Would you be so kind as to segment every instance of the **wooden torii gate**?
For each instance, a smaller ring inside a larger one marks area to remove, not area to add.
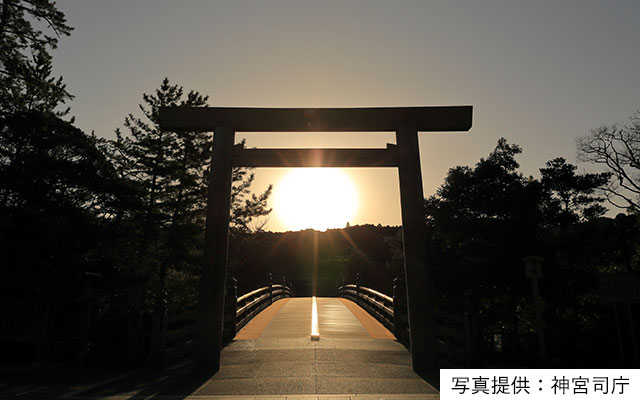
[[[168,131],[214,131],[213,150],[208,196],[204,256],[200,291],[195,353],[197,369],[202,372],[213,373],[219,371],[222,346],[224,298],[227,268],[232,167],[397,167],[399,172],[404,258],[412,364],[414,371],[422,373],[434,372],[439,368],[434,318],[434,290],[433,273],[427,262],[424,247],[426,232],[423,190],[418,141],[418,131],[468,131],[472,124],[472,106],[428,107],[290,109],[274,108],[227,108],[215,107],[197,108],[173,107],[160,109],[159,120],[161,129]],[[396,144],[379,149],[247,149],[234,145],[235,131],[252,132],[344,132],[367,131],[371,132],[392,131],[396,133]]]

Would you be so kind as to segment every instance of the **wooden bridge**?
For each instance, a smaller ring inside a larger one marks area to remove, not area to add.
[[[433,399],[438,397],[438,376],[425,380],[413,370],[409,342],[409,334],[405,291],[401,280],[395,280],[393,297],[357,284],[346,284],[337,288],[336,297],[292,297],[295,293],[286,283],[274,285],[269,273],[269,284],[240,296],[236,296],[235,279],[228,282],[224,326],[225,346],[220,355],[220,370],[186,389],[176,391],[167,384],[159,392],[203,399],[224,397],[239,398],[270,396],[281,398],[339,398],[343,400],[369,398]],[[173,316],[168,318],[168,325],[162,359],[165,367],[191,361],[197,356],[194,344],[197,327],[192,317]],[[116,394],[139,395],[139,391],[128,388],[118,389],[110,388],[94,394],[112,395]],[[456,349],[454,342],[443,337],[442,348]],[[465,337],[461,331],[455,339]],[[465,365],[461,358],[456,366]],[[178,321],[192,321],[186,325]]]
[[[403,394],[410,398],[437,398],[437,390],[414,372],[411,366],[411,355],[388,329],[352,301],[342,298],[317,298],[317,323],[320,340],[311,340],[313,321],[313,300],[307,297],[281,299],[269,306],[238,332],[234,341],[224,348],[221,355],[221,369],[195,392],[193,396],[222,395],[341,395],[346,399],[352,396],[369,394],[378,396]]]
[[[438,398],[437,376],[425,379],[412,370],[406,302],[401,279],[395,281],[393,295],[389,296],[358,284],[346,284],[337,288],[337,297],[290,297],[295,294],[287,284],[270,284],[238,297],[235,293],[235,279],[227,290],[227,309],[225,315],[225,334],[227,344],[221,352],[221,370],[190,388],[189,396],[204,398],[211,396],[279,396],[311,398],[337,395],[344,400],[354,397],[425,399]],[[439,324],[438,329],[442,367],[455,367],[468,366],[469,334],[465,318],[438,313]],[[196,326],[192,324],[168,329],[165,336],[170,339],[165,347],[163,360],[166,366],[193,359],[193,345]],[[107,391],[112,395],[118,391]]]

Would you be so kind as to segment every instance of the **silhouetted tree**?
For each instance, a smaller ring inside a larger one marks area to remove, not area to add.
[[[96,146],[96,138],[85,134],[69,123],[50,113],[31,111],[2,117],[0,123],[0,180],[4,183],[0,186],[1,212],[6,219],[6,229],[10,232],[21,231],[21,235],[5,233],[4,238],[15,245],[4,246],[5,250],[18,251],[10,264],[16,269],[18,263],[28,269],[38,269],[46,265],[52,268],[76,268],[80,262],[84,268],[90,268],[90,260],[86,260],[87,242],[83,230],[109,220],[126,192],[112,166]],[[89,225],[83,227],[82,222]],[[72,226],[78,231],[73,232]]]
[[[607,209],[600,204],[605,200],[595,194],[596,189],[607,184],[610,178],[611,173],[587,173],[580,175],[576,175],[575,171],[577,167],[566,162],[565,158],[559,157],[546,162],[546,167],[540,169],[542,186],[545,193],[545,202],[544,207],[547,218],[564,224],[587,220],[603,216]]]
[[[476,271],[484,277],[503,274],[515,263],[519,263],[520,254],[533,245],[537,227],[542,219],[538,209],[541,193],[540,185],[535,181],[524,178],[517,170],[519,166],[515,158],[521,151],[520,146],[509,144],[503,137],[487,158],[482,158],[474,167],[460,166],[450,169],[445,181],[436,194],[426,200],[427,223],[432,233],[435,248],[445,258],[467,271],[468,280]]]
[[[22,110],[52,111],[61,104],[72,97],[67,91],[61,77],[55,78],[51,76],[52,68],[50,50],[56,48],[60,35],[68,36],[73,28],[68,25],[64,14],[56,8],[55,2],[46,0],[3,0],[0,6],[0,112],[7,113]],[[45,25],[47,30],[54,35],[46,34],[34,27],[34,23]]]
[[[15,315],[17,320],[12,322],[24,329],[34,337],[46,337],[48,350],[58,352],[74,347],[81,318],[79,304],[87,301],[87,276],[101,280],[96,295],[109,301],[99,301],[100,315],[125,303],[122,276],[122,260],[128,258],[125,249],[130,248],[126,229],[118,230],[113,222],[122,214],[119,210],[139,208],[133,189],[127,180],[121,179],[111,163],[101,150],[101,141],[73,126],[73,122],[60,119],[70,111],[59,109],[71,97],[61,79],[52,77],[52,59],[50,51],[56,47],[59,37],[69,35],[72,29],[66,22],[64,14],[57,10],[54,2],[43,0],[5,0],[0,3],[0,183],[0,259],[3,287],[3,303],[14,307],[4,315]],[[42,25],[47,35],[37,28]],[[21,357],[30,357],[27,350]]]
[[[525,316],[534,314],[530,303],[526,299],[526,287],[523,272],[522,257],[537,253],[539,244],[538,238],[543,219],[540,205],[543,192],[539,181],[522,176],[516,157],[522,152],[520,147],[501,138],[487,157],[479,160],[474,167],[458,166],[450,169],[443,184],[434,195],[425,200],[427,226],[429,234],[426,248],[435,276],[439,299],[438,307],[456,313],[468,312],[481,318],[484,327],[490,332],[503,332],[510,337],[504,341],[514,347],[513,337],[516,341],[526,340],[522,333],[528,330],[520,321],[533,321]]]
[[[58,107],[71,97],[61,79],[51,77],[52,68],[50,50],[56,48],[59,36],[68,36],[72,29],[66,22],[64,14],[58,10],[52,1],[34,1],[6,0],[0,4],[0,179],[0,206],[2,210],[2,227],[0,241],[7,267],[14,270],[27,269],[38,270],[46,266],[56,272],[93,267],[89,261],[96,255],[87,239],[95,234],[97,225],[106,225],[124,200],[131,194],[125,183],[119,179],[110,163],[100,151],[97,139],[92,135],[88,135],[58,117],[68,114],[68,110],[57,111]],[[49,35],[37,29],[34,24],[44,25]],[[25,235],[17,234],[14,228]],[[77,241],[71,238],[77,234]]]
[[[120,242],[122,232],[112,230],[112,219],[127,198],[133,200],[130,187],[120,179],[113,167],[98,148],[96,138],[85,134],[70,123],[50,112],[34,111],[17,111],[0,116],[0,244],[0,254],[2,293],[6,323],[28,333],[30,338],[43,338],[32,342],[30,349],[24,341],[23,347],[15,347],[10,341],[4,350],[16,351],[16,358],[28,361],[36,348],[47,349],[37,354],[66,358],[74,356],[67,350],[81,347],[75,343],[83,316],[80,305],[87,302],[87,277],[92,276],[102,282],[98,291],[91,294],[102,298],[101,293],[109,293],[108,307],[99,308],[111,310],[119,297],[124,304],[122,279],[110,278],[120,275],[118,257],[126,247],[126,242]],[[5,336],[2,345],[7,344]]]
[[[141,209],[133,210],[131,217],[139,221],[140,237],[140,248],[144,257],[155,252],[154,244],[164,247],[164,243],[153,243],[163,228],[176,227],[184,213],[193,212],[197,218],[202,216],[202,201],[205,194],[204,173],[210,150],[207,149],[208,137],[206,133],[196,132],[177,133],[160,131],[157,121],[159,108],[163,106],[185,106],[196,107],[206,105],[207,97],[191,91],[184,100],[184,93],[181,87],[170,84],[166,78],[154,94],[143,94],[144,104],[139,105],[143,118],[129,114],[125,119],[126,136],[120,129],[116,130],[117,140],[105,142],[110,157],[121,176],[135,182],[145,205]]]
[[[602,186],[609,202],[613,205],[620,208],[628,208],[635,211],[640,210],[640,110],[631,117],[629,122],[624,124],[616,124],[609,126],[602,126],[593,130],[587,135],[578,139],[577,143],[579,160],[603,165],[612,174],[613,178],[608,185]]]
[[[500,138],[495,149],[473,167],[459,166],[451,169],[435,196],[426,199],[427,223],[430,234],[427,244],[429,259],[436,271],[442,308],[465,309],[480,318],[487,340],[495,333],[502,335],[504,356],[512,363],[522,363],[526,358],[535,359],[535,325],[529,285],[524,273],[523,257],[536,254],[544,259],[544,279],[541,285],[550,351],[558,365],[590,365],[593,361],[583,356],[595,343],[614,339],[611,333],[611,313],[598,294],[598,283],[604,274],[616,271],[633,271],[637,261],[638,237],[633,233],[639,224],[636,216],[618,216],[615,220],[600,217],[605,213],[595,189],[607,183],[610,173],[576,174],[576,168],[563,158],[552,159],[540,170],[542,179],[526,178],[519,172],[516,157],[522,150]],[[612,359],[605,350],[592,355],[594,360]]]
[[[183,87],[171,84],[166,77],[154,94],[144,94],[141,106],[142,118],[129,114],[125,119],[126,134],[120,129],[116,130],[116,140],[106,142],[105,147],[121,176],[134,181],[144,202],[144,207],[130,213],[138,232],[139,251],[136,258],[136,267],[144,269],[158,279],[158,296],[162,298],[166,285],[167,274],[191,274],[193,279],[198,268],[205,214],[209,170],[211,159],[211,132],[173,132],[161,130],[158,123],[158,112],[160,107],[201,107],[207,105],[208,97],[194,91],[185,93]],[[249,231],[251,221],[270,212],[265,204],[272,188],[259,195],[251,194],[250,188],[255,176],[246,169],[234,168],[233,177],[231,222],[234,229]],[[190,288],[198,288],[191,283]]]

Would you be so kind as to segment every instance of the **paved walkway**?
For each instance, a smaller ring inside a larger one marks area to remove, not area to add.
[[[301,395],[312,396],[333,394],[346,399],[367,394],[375,395],[377,399],[390,395],[407,394],[406,398],[438,398],[436,390],[412,371],[409,352],[379,323],[356,305],[344,299],[317,298],[320,341],[310,341],[311,319],[311,298],[294,298],[280,300],[264,312],[272,314],[270,319],[255,319],[239,332],[236,340],[223,350],[221,370],[192,394],[196,396],[221,395],[277,395],[282,396]]]

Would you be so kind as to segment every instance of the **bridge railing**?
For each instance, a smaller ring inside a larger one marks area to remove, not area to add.
[[[465,312],[461,315],[455,314],[441,310],[437,310],[435,314],[436,324],[436,333],[438,341],[442,367],[447,368],[473,367],[475,363],[474,356],[474,345],[473,341],[476,336],[474,329],[477,324],[475,319]]]
[[[286,297],[292,297],[293,293],[290,287],[278,284],[274,284],[260,288],[241,296],[236,299],[236,316],[235,333],[243,327],[257,314],[277,300]]]
[[[181,359],[193,351],[193,343],[196,331],[196,317],[194,312],[187,312],[170,316],[166,318],[166,331],[164,337],[164,350],[161,355],[161,361],[163,365],[175,360]]]
[[[394,332],[394,303],[393,298],[370,288],[358,286],[354,284],[339,286],[338,291],[339,295],[353,301],[363,308],[390,330]]]
[[[401,279],[394,280],[393,297],[384,294],[373,289],[356,284],[344,284],[338,287],[338,296],[349,299],[359,305],[391,331],[401,343],[408,347],[410,343],[408,324],[408,316],[405,290]],[[475,363],[473,350],[474,346],[473,341],[476,336],[476,320],[467,313],[456,314],[436,309],[436,334],[438,338],[440,358],[442,366],[451,368],[462,367],[472,367]],[[359,281],[358,275],[355,282]]]
[[[233,277],[228,281],[225,308],[223,339],[226,343],[230,342],[238,331],[243,327],[254,317],[267,307],[277,300],[286,297],[293,297],[294,293],[290,284],[286,284],[283,279],[283,284],[273,284],[269,273],[269,284],[238,297],[237,292],[237,282]],[[154,329],[155,344],[152,350],[152,357],[156,364],[167,365],[186,358],[192,354],[197,326],[196,312],[187,312],[182,314],[157,318]]]

